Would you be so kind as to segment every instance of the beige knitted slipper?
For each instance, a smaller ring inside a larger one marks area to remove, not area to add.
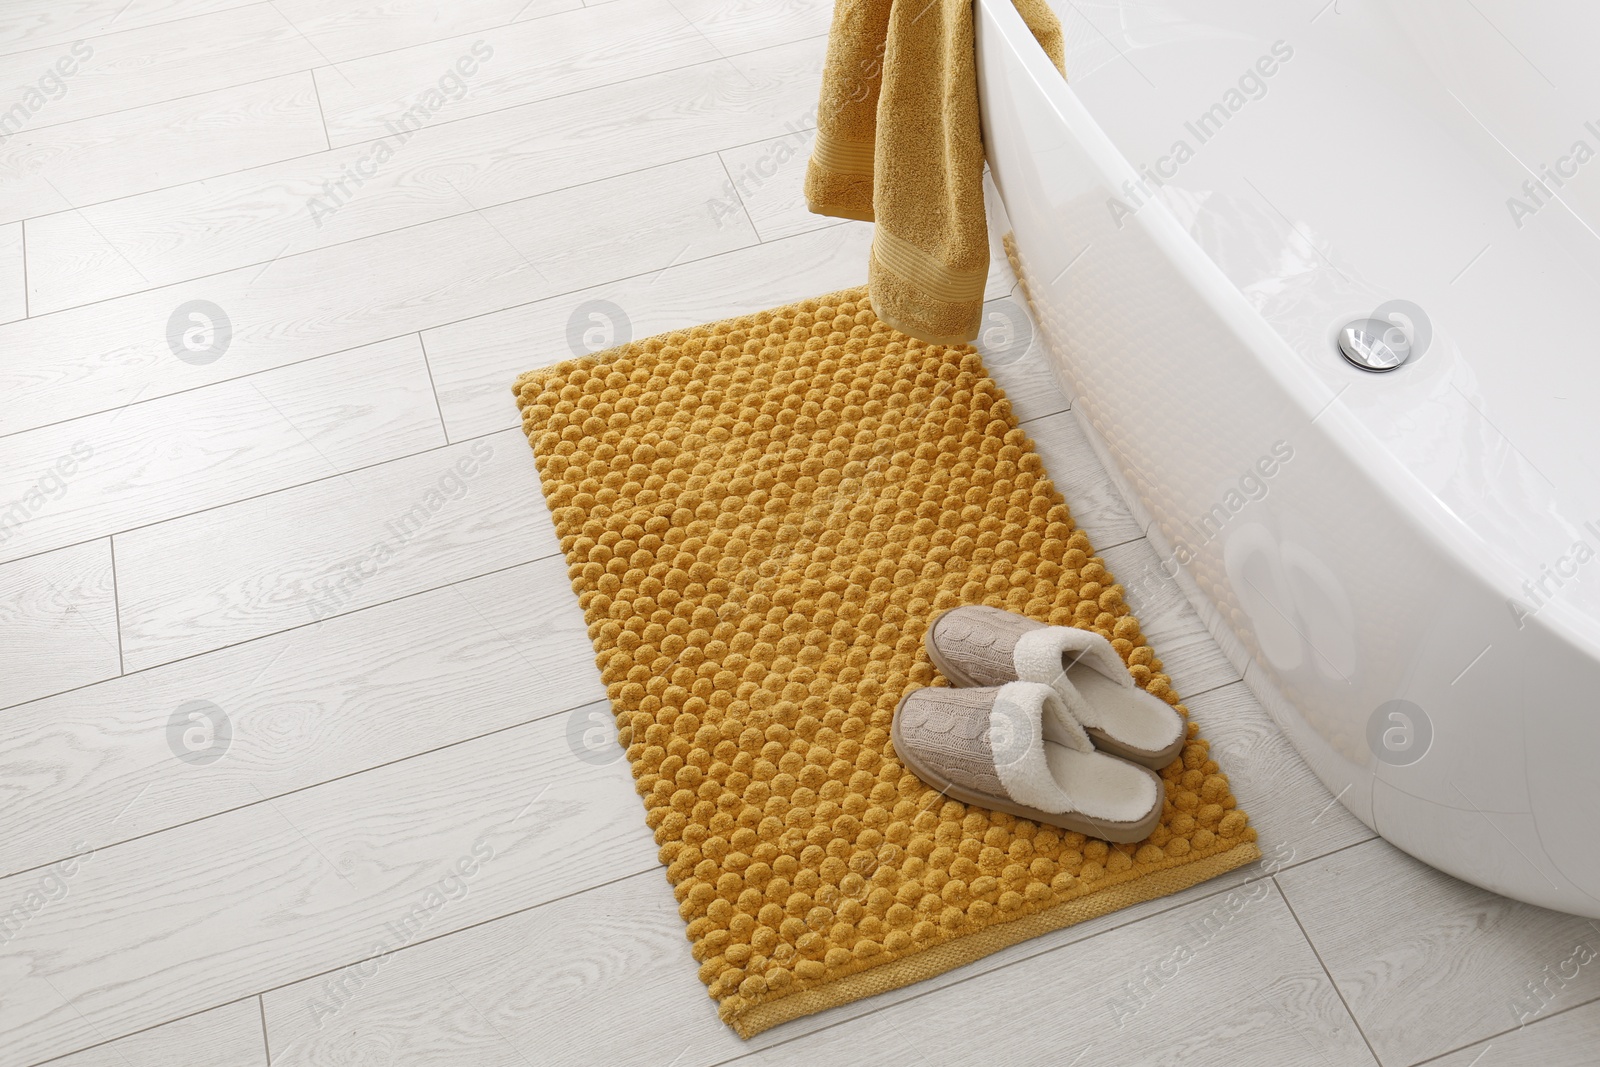
[[[1002,686],[964,689],[924,687],[907,694],[898,705],[890,727],[896,757],[924,783],[960,802],[1003,812],[1115,842],[1142,842],[1154,829],[1162,816],[1165,790],[1163,781],[1149,769],[1096,751],[1086,732],[1051,685],[1017,680]]]
[[[1176,759],[1187,737],[1183,718],[1162,700],[1138,687],[1110,642],[1093,631],[1063,626],[1051,626],[1016,614],[980,604],[953,608],[939,615],[925,632],[924,644],[933,663],[952,684],[960,686],[994,686],[1017,680],[1051,684],[1100,750],[1160,770]]]

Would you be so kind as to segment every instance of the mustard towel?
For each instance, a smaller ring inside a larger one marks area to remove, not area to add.
[[[982,187],[983,160],[975,56],[973,0],[836,0],[818,112],[817,134],[804,188],[812,212],[877,223],[869,264],[871,303],[878,318],[902,333],[935,344],[961,343],[978,335],[989,257]],[[1013,0],[1014,5],[1058,69],[1064,69],[1060,23],[1044,0]]]

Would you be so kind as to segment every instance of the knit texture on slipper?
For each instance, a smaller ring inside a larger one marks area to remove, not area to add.
[[[1259,858],[1254,833],[1192,721],[1181,757],[1165,770],[1164,818],[1146,842],[1118,846],[942,798],[902,767],[889,740],[892,712],[905,692],[937,681],[920,639],[936,614],[960,603],[987,603],[1054,624],[1091,628],[1109,639],[1139,685],[1187,714],[1116,584],[1072,519],[1005,398],[971,347],[927,345],[894,332],[875,318],[862,288],[624,345],[523,375],[513,388],[636,783],[705,981],[723,1019],[744,1037],[797,1017],[933,976],[1026,938],[1195,884]]]

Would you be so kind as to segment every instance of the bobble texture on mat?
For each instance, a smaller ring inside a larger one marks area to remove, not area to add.
[[[1035,934],[1183,887],[1258,858],[1254,833],[1192,722],[1183,755],[1165,770],[1165,817],[1146,842],[1117,846],[941,798],[901,766],[890,741],[891,714],[904,692],[942,683],[920,647],[924,629],[940,610],[980,602],[1107,636],[1142,686],[1187,714],[1111,576],[1071,517],[1002,393],[969,346],[929,346],[895,333],[874,318],[862,289],[641,341],[521,376],[513,388],[635,779],[705,982],[724,1019],[745,1037],[784,1020],[927,977]]]

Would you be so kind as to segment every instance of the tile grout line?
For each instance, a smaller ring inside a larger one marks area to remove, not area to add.
[[[87,201],[80,205],[80,209],[87,209],[160,192],[165,192],[191,185],[200,185],[220,179],[245,174],[249,172],[326,154],[328,149],[308,151],[260,162],[244,167],[166,185],[159,185],[94,201]],[[253,80],[172,100],[124,109],[106,116],[95,116],[56,124],[56,128],[118,115],[126,115],[145,108],[159,107],[185,99],[244,88],[266,82],[290,78],[303,73],[310,73],[310,68]],[[70,207],[53,211],[7,219],[6,221],[36,220],[59,214],[68,214],[74,209]]]
[[[317,82],[315,67],[306,71],[310,78],[312,89],[325,139],[326,152],[332,153],[331,137],[328,130],[326,111],[320,96],[320,88]],[[246,168],[235,173],[243,173],[251,168]],[[317,153],[307,153],[306,158]]]
[[[1307,945],[1312,951],[1352,1024],[1357,1030],[1375,1063],[1380,1065],[1384,1062],[1377,1054],[1359,1020],[1351,1009],[1342,989],[1338,985],[1317,947],[1307,932],[1287,893],[1279,882],[1276,872],[1270,875],[1274,886],[1283,900]]]
[[[1295,869],[1371,843],[1380,839],[1375,833],[1371,836],[1339,846],[1318,854],[1284,864],[1273,873],[1277,874]],[[1280,885],[1279,890],[1282,896],[1282,890]]]
[[[420,129],[431,129],[447,127],[456,123],[523,108],[549,104],[555,101],[590,93],[597,93],[616,87],[655,78],[722,64],[726,64],[737,74],[741,73],[733,63],[733,59],[760,55],[764,52],[776,51],[826,36],[821,34],[737,53],[730,57],[721,57],[701,60],[676,67],[671,67],[645,74],[630,76],[592,86],[503,106],[485,111],[434,122]],[[303,153],[253,165],[191,181],[156,187],[88,203],[79,206],[87,208],[162,191],[167,191],[194,184],[201,184],[222,178],[235,176],[285,163],[352,148],[362,145],[371,145],[388,139],[392,135],[385,133],[377,136],[356,140],[326,149]],[[304,73],[312,74],[314,87],[315,83],[314,71],[320,67],[286,72],[201,92],[140,105],[101,115],[88,116],[46,126],[31,127],[29,132],[96,120],[149,107],[155,107],[185,99],[216,93],[289,77],[295,74]],[[777,137],[782,134],[772,134],[725,147],[716,151],[731,150],[744,147]],[[47,212],[25,218],[42,218],[51,215],[66,213],[73,209],[63,209],[58,211]],[[325,140],[330,140],[324,119]],[[317,89],[319,113],[321,109],[320,93]],[[537,20],[527,20],[527,25]],[[513,25],[522,25],[526,23],[516,23]],[[561,187],[558,191],[570,187]],[[20,221],[15,218],[8,221]]]
[[[634,274],[615,277],[585,285],[580,288],[547,294],[530,300],[487,311],[479,312],[397,334],[390,335],[343,348],[278,364],[231,377],[141,399],[135,399],[118,406],[90,411],[49,422],[10,431],[0,432],[0,440],[38,430],[67,424],[79,420],[114,411],[118,411],[140,404],[144,404],[221,384],[246,378],[291,366],[297,366],[317,360],[405,337],[412,333],[422,333],[441,329],[477,319],[505,313],[506,312],[576,295],[580,293],[637,280],[675,268],[708,263],[724,256],[728,256],[762,247],[759,242],[717,252],[697,259],[679,260],[664,267],[647,269]],[[840,228],[841,224],[832,225],[824,224],[812,229],[773,241],[797,240],[823,231]],[[139,294],[124,294],[121,296],[105,298],[72,308],[46,313],[50,315],[63,313]],[[184,284],[235,271],[248,269],[253,264],[222,271],[173,284]],[[439,219],[429,223],[414,224],[420,226],[430,225],[446,219]],[[403,227],[385,233],[392,233],[415,227]],[[304,255],[321,249],[314,249],[295,255]],[[366,240],[369,238],[358,238],[354,241]],[[679,160],[674,163],[682,163],[688,160]],[[462,215],[472,214],[463,211]],[[699,157],[687,157],[693,159]],[[372,236],[384,236],[380,234]]]
[[[563,555],[558,548],[553,552],[479,573],[399,595],[312,621],[231,642],[213,649],[208,649],[132,670],[116,676],[100,679],[0,708],[5,711],[84,690],[123,678],[132,677],[278,636],[295,632],[331,619],[342,618],[437,591],[460,583],[476,581],[482,578],[542,562]]]
[[[39,318],[44,318],[50,315],[61,315],[112,301],[116,301],[148,293],[153,293],[180,285],[191,285],[196,282],[205,282],[206,278],[216,278],[257,267],[265,269],[276,262],[299,258],[335,248],[343,248],[348,245],[354,245],[381,237],[386,237],[427,226],[437,226],[438,222],[446,222],[475,214],[481,214],[486,210],[491,211],[518,203],[524,203],[577,189],[584,189],[621,178],[637,178],[638,174],[647,174],[651,171],[661,170],[706,158],[715,157],[718,152],[700,152],[695,155],[690,155],[663,163],[653,163],[649,166],[641,166],[635,170],[614,174],[607,174],[601,178],[594,178],[569,186],[563,186],[558,189],[552,189],[496,203],[492,203],[484,208],[470,208],[466,211],[457,211],[453,214],[443,214],[437,218],[419,222],[409,222],[404,226],[398,226],[393,229],[379,230],[373,234],[364,234],[359,237],[350,237],[340,242],[332,242],[288,254],[279,253],[271,259],[256,259],[219,270],[209,270],[203,274],[191,275],[158,285],[153,285],[143,290],[134,290],[127,293],[118,293],[113,296],[100,296],[92,301],[86,301],[81,304],[71,304],[65,307],[55,307],[47,312],[40,312]],[[530,304],[559,296],[563,293],[555,293],[529,302]],[[653,270],[643,270],[642,274],[658,274],[667,267],[659,267]],[[77,211],[77,207],[64,211],[51,211],[51,214],[66,214],[70,211]],[[829,229],[829,224],[823,224],[813,229]],[[679,262],[699,262],[698,259],[684,259]],[[437,330],[437,326],[423,326],[428,330]],[[672,262],[669,267],[678,266],[678,262]],[[467,315],[467,318],[477,318],[479,315]],[[598,282],[594,285],[606,285],[606,282]],[[808,234],[815,230],[802,230]],[[34,218],[46,218],[46,216],[34,216]],[[567,290],[573,293],[580,290]],[[491,312],[482,312],[482,314],[491,314]],[[593,286],[584,286],[585,289]],[[397,334],[398,337],[406,334]],[[739,251],[735,249],[727,251]],[[513,307],[519,307],[515,303]]]
[[[29,1067],[44,1067],[51,1063],[95,1049],[215,1010],[255,998],[264,998],[265,993],[275,992],[378,957],[366,956],[243,995],[121,1034],[114,1037],[52,1056],[45,1060],[36,1061]],[[388,951],[392,954],[471,930],[477,927],[529,912],[599,889],[665,869],[658,865],[618,876],[584,889],[558,895],[541,902],[426,938],[417,940]]]
[[[98,540],[116,534],[123,535],[278,494],[288,492],[353,474],[413,459],[457,445],[507,433],[515,427],[507,427],[424,448],[408,453],[355,466],[279,488],[266,490],[193,510],[95,535],[79,541],[4,560],[1,566]]]
[[[272,1059],[271,1055],[269,1033],[265,1014],[264,997],[259,991],[256,995],[259,1011],[263,1044],[264,1060],[265,1064],[270,1067]]]
[[[727,180],[729,189],[740,206],[741,211],[756,238],[757,244],[765,244],[766,242],[755,223],[747,205],[737,187],[728,168],[727,162],[723,157],[723,150],[719,150],[716,155],[719,164]],[[720,219],[717,224],[720,230]]]
[[[579,288],[510,305],[490,311],[476,313],[424,328],[431,331],[531,306],[564,297],[661,274],[668,270],[709,263],[722,257],[746,253],[763,246],[759,242],[715,253],[696,259],[677,260],[665,267],[648,269],[637,273],[595,283]],[[815,228],[776,239],[771,243],[796,240],[829,230],[836,229],[855,220],[844,220],[819,225]],[[700,157],[687,157],[662,166],[673,165]],[[8,435],[0,434],[0,439]]]
[[[1233,685],[1243,684],[1243,678],[1235,678],[1229,681],[1224,682],[1183,695],[1182,702],[1186,705],[1193,700]],[[1200,631],[1208,637],[1209,631]],[[1255,697],[1252,692],[1252,700]]]
[[[1148,537],[1141,535],[1116,542],[1117,543],[1101,546],[1093,546],[1095,555],[1102,558],[1101,553],[1105,551],[1111,551],[1123,547],[1134,544],[1140,541],[1147,541]],[[1114,584],[1122,584],[1118,582]]]
[[[1020,428],[1039,421],[1072,411],[1069,402],[1067,407],[1032,416],[1026,419],[1018,420],[1018,427]],[[1097,464],[1098,460],[1096,456]]]
[[[773,1048],[816,1035],[837,1027],[890,1010],[911,1002],[973,981],[977,981],[1011,968],[1039,959],[1056,952],[1073,948],[1100,937],[1126,929],[1171,913],[1177,910],[1204,902],[1225,893],[1234,891],[1267,874],[1254,879],[1246,878],[1243,882],[1219,887],[1190,899],[1157,909],[1147,914],[1067,942],[1040,950],[957,979],[946,984],[931,988],[923,988],[943,976],[937,975],[901,988],[908,990],[920,990],[894,1002],[881,1005],[810,1031],[806,1031],[762,1047],[715,1063],[709,1067],[719,1067],[763,1053]],[[955,968],[943,974],[954,974],[965,968]],[[966,966],[974,966],[982,963],[986,956]],[[854,1003],[870,1003],[872,998]],[[1188,890],[1179,890],[1173,897]],[[1059,930],[1071,929],[1070,925]],[[1041,933],[1038,937],[1049,936]]]
[[[388,952],[393,954],[542,908],[632,879],[658,872],[665,873],[665,866],[655,861],[651,866],[613,877],[584,888],[560,894],[540,902],[497,915],[488,917],[454,930],[441,932],[430,938],[415,940]],[[315,979],[377,957],[364,956],[260,990],[257,995],[262,995]]]
[[[75,209],[70,207],[42,213],[15,218],[5,219],[5,223],[42,219],[61,214],[69,214],[76,210],[92,208],[162,192],[169,192],[192,185],[198,186],[225,178],[231,178],[247,174],[252,171],[267,169],[298,161],[308,160],[335,152],[365,144],[372,144],[386,139],[390,135],[385,136],[334,147],[330,149],[314,150],[258,163],[254,165],[190,180],[162,186],[156,186],[95,201],[86,202]],[[637,169],[590,180],[586,182],[581,182],[571,186],[558,186],[542,192],[532,194],[518,199],[530,199],[558,192],[562,192],[613,177],[620,177],[640,173],[652,169],[684,162],[690,159],[698,158],[698,154],[689,156],[678,157]],[[782,136],[778,134],[772,134],[733,144],[727,145],[711,151],[718,152],[731,151],[752,146]],[[456,122],[467,121],[473,118],[480,117],[475,115],[457,119],[448,119],[419,128],[417,132],[424,130],[446,127]],[[711,60],[659,73],[664,74],[680,73],[704,66],[712,66],[725,61],[719,60]],[[499,111],[515,110],[519,108],[545,104],[547,100],[537,100],[526,104],[512,105]],[[588,90],[580,90],[571,95],[576,95],[583,92],[596,92],[610,88],[614,85],[623,83],[608,83]],[[407,226],[398,227],[394,230],[383,231],[368,236],[380,236],[385,233],[389,233],[419,225],[424,225],[428,223],[414,223]],[[116,297],[109,297],[96,300],[75,307],[89,306],[90,304],[103,302],[108,299],[116,299]],[[657,75],[645,75],[632,79],[628,79],[629,82],[655,76]],[[358,237],[342,243],[351,243],[355,241],[367,239],[363,237]],[[255,264],[246,264],[241,267],[227,269],[244,269]],[[500,202],[487,206],[491,208],[501,206]],[[837,222],[857,221],[840,219]],[[497,114],[501,112],[497,111],[484,114]],[[320,247],[335,247],[335,245],[317,246]],[[511,203],[517,201],[507,201],[503,203]],[[169,284],[181,284],[179,281]],[[314,251],[318,249],[314,248],[307,251]],[[307,73],[307,71],[302,71],[297,73]],[[212,273],[227,273],[224,271]],[[787,47],[781,45],[773,47]],[[702,155],[709,153],[698,153]]]
[[[469,206],[469,210],[452,213],[375,232],[310,247],[285,255],[281,249],[279,254],[266,260],[255,260],[151,285],[145,288],[121,292],[80,303],[61,306],[41,313],[40,318],[61,314],[114,301],[161,291],[259,267],[257,278],[267,268],[280,261],[287,261],[333,249],[355,245],[367,241],[429,226],[514,205],[523,205],[542,198],[581,189],[622,178],[633,177],[699,160],[718,158],[720,164],[720,150],[713,150],[633,169],[482,206]],[[829,228],[842,222],[855,220],[830,220],[802,233]],[[32,218],[44,218],[52,215],[81,213],[81,209],[69,208]],[[114,251],[118,250],[102,237],[102,241]],[[771,138],[760,138],[749,143],[758,143]],[[758,232],[755,244],[763,243]],[[692,259],[681,262],[698,262]],[[667,266],[678,265],[676,261]]]
[[[607,700],[605,695],[570,706],[554,710],[472,736],[445,742],[426,749],[270,795],[260,793],[260,798],[97,846],[93,850],[96,854],[240,811],[271,804],[278,800],[335,783],[513,731],[520,730]],[[0,875],[0,883],[31,873],[73,856],[59,856],[46,862]],[[619,751],[617,758],[621,758],[626,754]]]
[[[924,988],[927,984],[938,980],[942,975],[934,976],[922,982],[901,988],[911,990],[920,990],[892,1003],[870,1008],[858,1014],[789,1037],[725,1060],[716,1061],[711,1067],[717,1067],[767,1051],[772,1048],[816,1035],[825,1031],[893,1008],[905,1003],[972,981],[982,979],[1021,964],[1035,960],[1055,952],[1071,948],[1102,936],[1126,929],[1180,909],[1201,903],[1228,892],[1235,891],[1242,885],[1247,885],[1251,882],[1274,876],[1263,874],[1253,878],[1246,878],[1243,882],[1216,887],[1211,891],[1197,895],[1192,899],[1172,903],[1165,907],[1158,908],[1148,914],[1109,926],[1107,928],[1067,942],[1063,944],[1040,949],[1017,959],[998,964],[988,969],[963,977],[958,978],[946,984],[931,988]],[[567,895],[561,899],[569,899],[628,879],[649,873],[653,870],[665,870],[661,866],[640,871],[632,875],[623,876]],[[1353,846],[1343,846],[1343,847],[1315,857],[1310,857],[1302,862],[1307,863]],[[518,911],[507,915],[483,920],[478,925],[483,925],[522,913]],[[316,975],[312,975],[297,981],[305,981],[338,969],[334,968]],[[451,936],[461,930],[437,935],[441,938]],[[959,968],[944,972],[944,974],[956,974]],[[871,1000],[854,1002],[855,1003],[870,1004]],[[974,965],[981,963],[981,959],[973,962]],[[1062,926],[1062,931],[1071,928]],[[543,907],[543,903],[532,907]],[[1300,865],[1291,863],[1290,867]],[[555,901],[543,902],[550,903]]]
[[[448,427],[442,411],[442,405],[434,378],[422,330],[418,330],[415,334],[422,353],[431,391],[434,397],[441,431],[446,446],[452,444]],[[493,431],[498,433],[503,431]]]
[[[106,112],[27,127],[26,132],[33,133],[46,130],[50,130],[85,122],[89,122],[126,114],[147,108],[151,108],[221,92],[290,77],[295,74],[308,71],[313,68],[301,68],[297,70],[286,70],[282,72],[213,88],[179,95]],[[185,19],[204,17],[203,15],[184,16]],[[241,6],[256,6],[255,3]],[[5,56],[0,56],[0,61],[4,60]],[[18,130],[18,135],[25,131]],[[239,9],[222,9],[226,11]],[[240,168],[246,170],[253,168]],[[173,21],[185,21],[181,19]]]
[[[748,147],[754,144],[759,144],[765,141],[774,141],[793,136],[798,133],[808,133],[812,135],[811,141],[814,145],[816,131],[816,127],[813,125],[804,127],[800,129],[788,129],[786,133],[777,135],[758,141],[752,142],[748,145],[734,146],[737,148]],[[768,243],[769,238],[760,232],[759,227],[755,227],[753,216],[750,215],[749,206],[743,202],[742,194],[737,194],[740,200],[741,205],[744,209],[747,217],[751,219],[752,225],[757,231],[758,237],[763,244]],[[840,224],[851,221],[860,221],[845,218],[840,216],[818,216],[833,219],[834,224]],[[802,199],[804,196],[803,189],[804,179],[802,176]],[[818,214],[810,211],[808,203],[808,213]],[[726,160],[724,160],[724,167],[727,167]],[[734,149],[726,149],[722,151],[731,151]],[[780,238],[772,238],[769,240],[775,240]],[[796,152],[796,157],[800,154]],[[730,181],[732,181],[731,176],[730,172]]]
[[[39,318],[71,312],[102,304],[157,292],[177,286],[187,285],[258,267],[257,277],[267,268],[278,262],[285,262],[337,248],[343,248],[379,238],[480,214],[486,209],[469,206],[469,209],[402,226],[311,247],[285,255],[281,253],[266,260],[256,260],[148,286],[42,312]],[[715,156],[716,152],[707,152],[666,163],[657,164],[564,187],[488,205],[487,211],[510,206],[621,178],[634,176],[696,160]],[[69,209],[55,214],[67,214],[78,209]]]
[[[115,554],[115,533],[107,537],[109,544],[109,552],[113,590],[114,621],[117,633],[117,648],[119,660],[118,677],[124,676],[126,672],[123,649],[122,630],[120,611],[120,595],[118,585]],[[89,684],[97,684],[110,679],[102,679],[97,682]]]
[[[1134,926],[1147,921],[1152,920],[1176,910],[1211,899],[1222,894],[1239,889],[1240,887],[1273,875],[1261,874],[1253,878],[1245,878],[1242,882],[1218,887],[1206,893],[1197,895],[1191,900],[1175,903],[1126,922],[1120,923],[1077,940],[1070,941],[1065,944],[1049,947],[1019,958],[977,973],[946,986],[941,986],[936,989],[929,989],[915,995],[918,997],[931,994],[945,988],[968,981],[977,980],[1011,967],[1034,960],[1057,951],[1069,948],[1097,937]],[[1280,871],[1290,869],[1319,860],[1365,843],[1373,839],[1367,839],[1367,841],[1357,842],[1313,856],[1307,858],[1298,862],[1289,864],[1279,869]],[[850,1018],[829,1025],[825,1029],[861,1018],[867,1015],[874,1014],[878,1011],[890,1009],[915,997],[908,997],[904,1000],[895,1002]],[[721,1061],[712,1067],[718,1067],[722,1064],[732,1062],[745,1056],[754,1054],[772,1046],[766,1046],[760,1050],[756,1050],[730,1060]],[[792,1040],[808,1036],[812,1033],[820,1032],[820,1030],[797,1035]],[[903,988],[916,988],[924,983],[918,983],[914,986],[902,987]],[[934,981],[939,976],[936,976],[925,981]],[[1281,897],[1283,894],[1280,886],[1279,891]],[[1060,929],[1070,929],[1070,927],[1064,927]],[[1226,875],[1220,875],[1216,877],[1223,877]],[[1180,889],[1180,893],[1186,891]],[[976,963],[981,961],[972,961]]]
[[[163,1026],[196,1017],[207,1012],[241,1003],[260,994],[246,994],[227,1001],[181,1015],[163,1022],[149,1025],[98,1041],[93,1044],[55,1054],[43,1060],[34,1061],[27,1067],[45,1067],[96,1049],[104,1048],[117,1042],[158,1029]],[[118,1054],[125,1064],[129,1062]]]
[[[1462,1045],[1451,1048],[1410,1064],[1409,1067],[1423,1067],[1480,1044],[1485,1045],[1485,1054],[1492,1042],[1528,1028],[1539,1025],[1556,1017],[1600,1002],[1600,994],[1578,1003],[1573,1004],[1528,1023],[1506,1029],[1474,1040]],[[1468,1067],[1472,1067],[1478,1061],[1474,1060]]]
[[[95,41],[106,37],[158,28],[189,20],[234,12],[265,4],[269,0],[248,0],[231,7],[227,7],[138,26],[133,26],[120,29],[109,29],[84,36],[73,34],[70,39],[34,45],[0,53],[0,60],[32,52],[71,46],[79,41]]]
[[[336,63],[330,62],[299,70],[311,71],[321,66],[337,67],[341,64],[355,63],[412,49],[428,47],[459,38],[485,33],[509,29],[515,26],[530,25],[545,19],[571,13],[581,9],[569,8],[540,15],[524,20],[484,27],[469,33],[460,33],[418,41],[379,51],[343,58]],[[148,102],[130,107],[30,127],[30,132],[62,126],[75,122],[101,118],[147,107],[205,95],[209,93],[289,76],[300,71],[288,70],[282,72],[227,85]],[[236,7],[219,9],[215,11],[204,12],[162,22],[83,37],[77,40],[92,41],[128,33],[134,33],[149,29],[174,25],[182,22],[235,12],[257,6],[272,6],[272,0],[254,0],[254,2],[241,4]],[[32,51],[41,51],[59,47],[62,42],[52,45],[39,45],[32,48],[6,53],[0,53],[0,60]],[[825,33],[812,36],[825,36]],[[558,95],[571,95],[570,92]],[[735,53],[741,55],[748,53]],[[813,38],[801,38],[807,40]]]

